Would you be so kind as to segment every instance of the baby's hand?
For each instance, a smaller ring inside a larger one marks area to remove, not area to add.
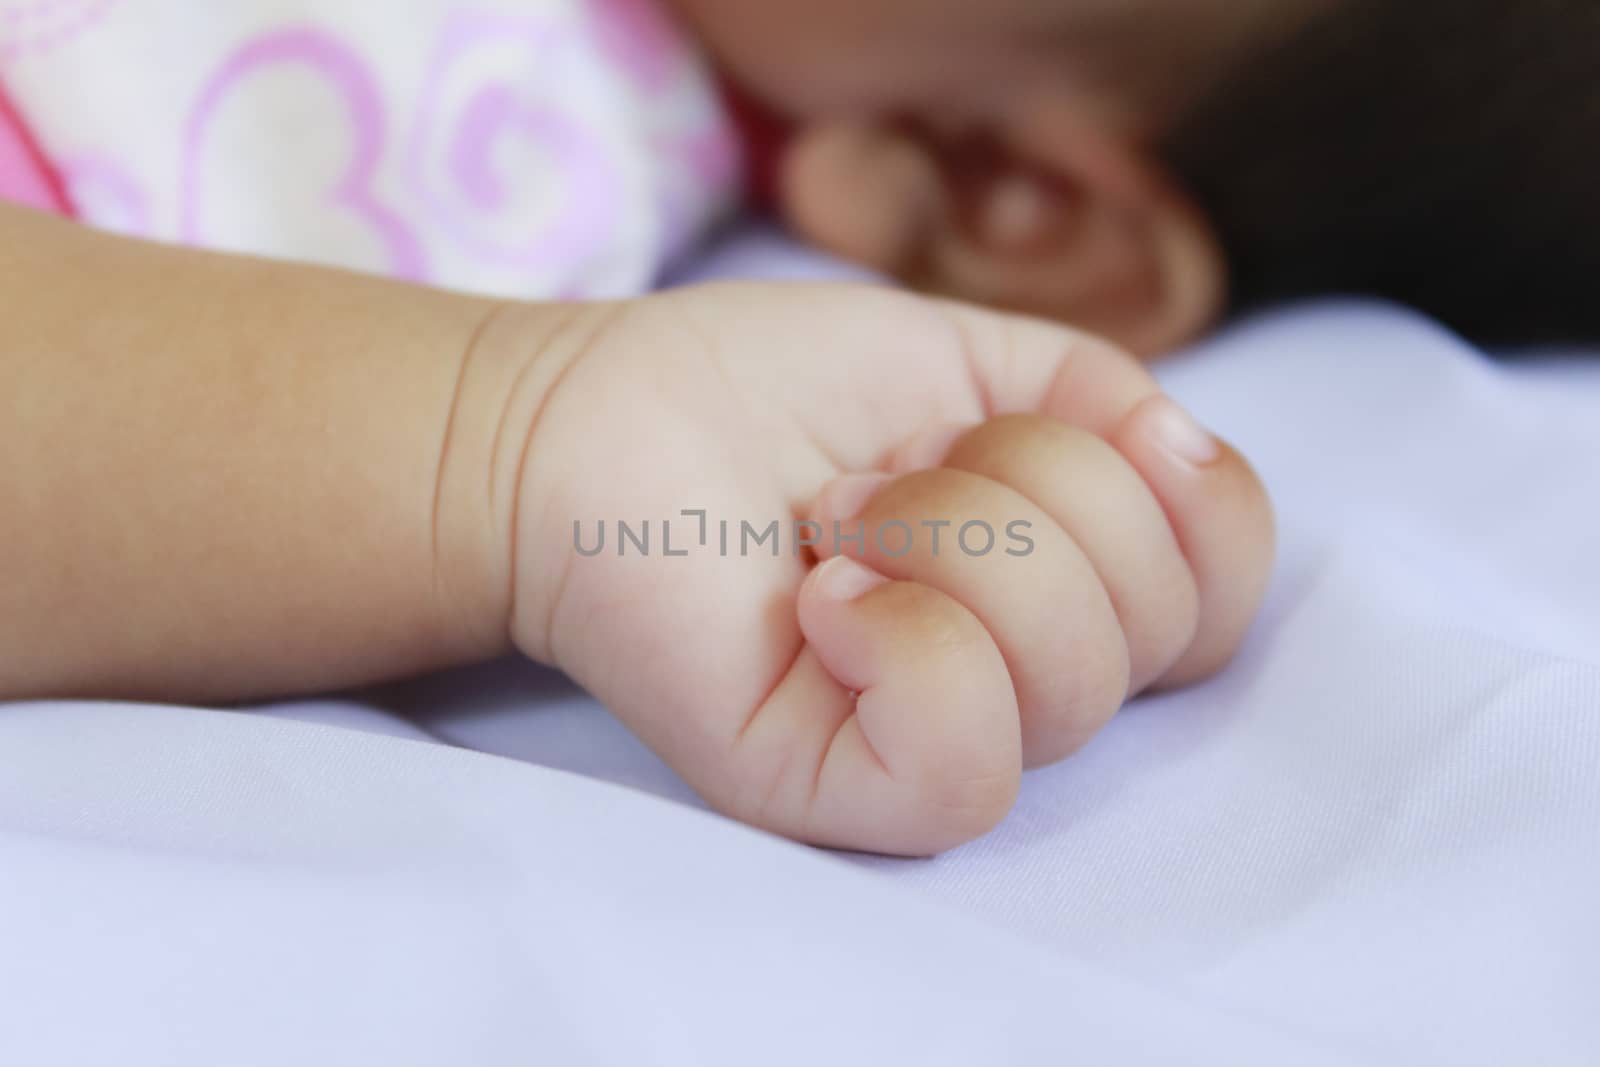
[[[718,809],[761,827],[822,845],[907,854],[931,853],[979,836],[1011,807],[1023,768],[1061,760],[1082,746],[1134,692],[1202,679],[1227,662],[1257,609],[1272,561],[1272,519],[1262,487],[1242,458],[1193,424],[1138,364],[1100,342],[1057,327],[884,290],[746,285],[698,288],[613,306],[572,326],[534,427],[514,506],[512,638],[528,655],[563,668],[607,705]]]

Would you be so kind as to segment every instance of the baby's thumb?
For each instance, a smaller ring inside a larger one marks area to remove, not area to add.
[[[841,555],[815,568],[800,592],[799,617],[803,633],[827,673],[855,696],[853,710],[837,729],[822,755],[808,822],[808,835],[819,843],[913,855],[930,854],[973,839],[999,823],[1014,802],[1022,770],[1021,735],[1015,695],[1005,663],[987,630],[965,607],[942,593],[917,583],[891,582],[852,559]]]

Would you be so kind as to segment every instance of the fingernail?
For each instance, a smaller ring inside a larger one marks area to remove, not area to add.
[[[877,492],[893,479],[891,475],[874,473],[845,475],[831,482],[824,490],[821,511],[825,516],[837,521],[849,520],[860,514]]]
[[[875,588],[886,583],[888,579],[849,557],[839,556],[821,564],[816,580],[816,591],[824,598],[839,602],[853,601]]]
[[[1207,431],[1186,411],[1170,398],[1163,396],[1152,402],[1152,410],[1148,417],[1157,444],[1184,463],[1195,466],[1204,466],[1217,460],[1222,453],[1217,439]]]
[[[914,436],[896,455],[892,466],[897,471],[907,473],[935,468],[943,463],[958,440],[974,429],[977,423],[949,422],[937,425]]]

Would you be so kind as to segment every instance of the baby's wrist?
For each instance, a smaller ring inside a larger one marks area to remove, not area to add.
[[[553,585],[526,571],[555,561],[555,554],[531,550],[525,519],[539,504],[528,499],[530,457],[541,449],[536,437],[549,400],[566,371],[620,305],[605,303],[506,303],[488,304],[463,353],[440,459],[433,511],[437,588],[444,620],[472,656],[502,655],[516,645],[536,658],[545,658],[523,638],[530,627],[518,621],[537,617],[542,632],[543,601],[554,597]]]

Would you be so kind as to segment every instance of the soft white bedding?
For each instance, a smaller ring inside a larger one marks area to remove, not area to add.
[[[1017,812],[991,837],[931,862],[818,854],[712,818],[652,755],[562,680],[522,664],[499,663],[340,701],[302,702],[246,714],[102,705],[29,704],[0,708],[0,1064],[941,1062],[1592,1064],[1600,1060],[1600,373],[1584,362],[1495,365],[1427,323],[1385,306],[1338,302],[1286,312],[1243,326],[1161,371],[1173,391],[1255,458],[1281,506],[1284,555],[1266,613],[1237,664],[1210,686],[1134,705],[1078,759],[1029,776]],[[736,242],[710,272],[827,275],[836,270],[759,236]]]

